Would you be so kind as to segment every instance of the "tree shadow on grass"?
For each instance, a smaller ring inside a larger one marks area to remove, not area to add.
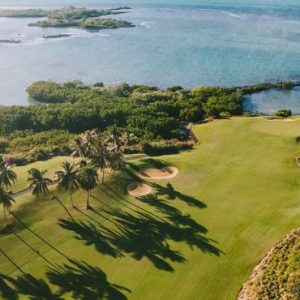
[[[156,194],[159,196],[167,196],[168,199],[173,200],[178,199],[184,202],[190,206],[192,207],[196,207],[200,209],[208,207],[206,205],[206,204],[199,200],[193,197],[186,195],[175,190],[175,188],[169,182],[165,187],[156,183],[151,184],[156,190]]]
[[[64,220],[59,220],[59,225],[63,228],[67,230],[73,231],[75,234],[75,238],[78,240],[84,241],[85,245],[89,246],[94,245],[95,249],[99,252],[105,255],[109,255],[115,258],[121,256],[117,249],[114,248],[109,238],[106,234],[101,232],[98,227],[90,222],[78,222],[70,220]]]
[[[150,158],[146,158],[148,159],[142,159],[140,164],[138,165],[135,164],[130,162],[126,162],[134,171],[139,172],[143,169],[148,168],[153,168],[160,169],[164,168],[168,166],[168,164],[162,160]]]
[[[15,300],[19,299],[19,295],[23,295],[28,297],[28,299],[35,300],[64,300],[60,296],[52,292],[52,291],[48,284],[44,280],[36,278],[29,274],[24,274],[19,276],[15,279],[6,275],[0,274],[0,290],[2,299],[9,300]]]
[[[69,260],[70,264],[65,264],[62,266],[54,268],[48,268],[47,277],[53,285],[58,286],[60,290],[58,294],[63,295],[66,293],[71,293],[73,299],[92,300],[106,299],[111,300],[126,300],[127,298],[123,292],[130,292],[130,290],[124,287],[109,282],[105,273],[100,268],[92,266],[86,263],[73,260]]]
[[[26,229],[30,232],[36,237],[43,242],[57,253],[64,257],[64,258],[69,259],[69,257],[65,254],[59,250],[40,235],[34,231],[28,226],[15,214],[11,212],[11,213],[13,216],[18,222],[20,224]]]
[[[135,216],[126,212],[120,211],[112,210],[111,214],[119,224],[120,231],[126,236],[125,239],[130,239],[131,237],[135,237],[133,243],[138,242],[143,243],[144,239],[142,238],[153,240],[153,242],[160,241],[170,249],[167,241],[170,240],[177,242],[182,242],[192,247],[196,247],[203,252],[215,255],[220,255],[221,251],[213,245],[214,241],[206,237],[204,234],[207,230],[202,226],[196,223],[198,228],[190,226],[182,226],[174,220],[171,222],[166,221],[170,215],[169,212],[164,222],[153,217],[147,214],[141,213]],[[170,258],[173,261],[180,262],[184,262],[184,259],[173,260],[172,258],[164,255],[163,249],[161,249],[162,257]],[[191,217],[187,218],[191,223]],[[158,249],[153,248],[154,252]]]
[[[219,256],[222,252],[214,245],[214,241],[206,237],[207,229],[192,219],[190,215],[182,214],[180,210],[169,205],[167,202],[158,200],[156,196],[149,196],[142,199],[143,202],[156,207],[163,217],[148,213],[143,211],[127,212],[117,209],[111,208],[103,211],[113,220],[114,226],[109,227],[104,224],[80,223],[69,220],[60,220],[59,225],[65,229],[75,232],[75,237],[80,240],[85,241],[86,245],[94,245],[99,253],[110,255],[113,257],[119,257],[127,253],[137,260],[145,258],[149,260],[159,269],[172,272],[174,269],[169,262],[180,263],[185,263],[185,258],[181,253],[173,249],[169,243],[170,241],[187,244],[192,248],[196,248],[204,252]]]
[[[84,216],[89,219],[93,222],[98,224],[99,225],[103,224],[96,219],[91,216],[87,213],[77,207],[74,209]],[[97,212],[94,208],[90,207],[89,210],[90,211],[96,214],[97,215],[98,215],[102,218],[107,221],[110,221],[106,216],[102,214]],[[75,221],[74,219],[73,221]]]
[[[66,293],[71,293],[73,299],[92,300],[98,300],[102,299],[111,300],[126,300],[127,298],[123,292],[130,292],[130,290],[124,287],[109,282],[105,273],[100,268],[92,266],[86,263],[73,260],[69,260],[69,264],[65,264],[61,266],[52,267],[48,268],[46,275],[48,279],[53,285],[60,290],[56,293],[52,291],[50,287],[46,281],[42,279],[38,279],[29,274],[23,274],[15,279],[9,276],[0,274],[0,293],[1,299],[10,300],[15,300],[19,299],[19,295],[23,295],[32,300],[63,300]]]
[[[68,264],[64,264],[61,266],[55,266],[49,267],[45,277],[60,291],[54,292],[45,280],[36,278],[28,273],[23,272],[9,256],[0,249],[6,258],[15,266],[19,269],[22,275],[14,278],[0,273],[0,298],[6,300],[18,300],[20,295],[28,296],[25,299],[38,300],[61,300],[66,299],[63,294],[72,293],[73,299],[94,300],[98,300],[102,299],[111,300],[125,300],[128,298],[122,292],[131,292],[130,290],[124,287],[108,282],[106,274],[98,267],[92,266],[86,263],[73,260],[68,260]]]
[[[116,175],[116,179],[115,182],[118,183],[118,186],[123,186],[125,187],[128,183],[134,181],[141,182],[145,181],[143,179],[139,177],[137,168],[134,164],[130,163],[127,162],[125,168],[123,168],[121,172]]]
[[[154,207],[155,209],[164,214],[166,219],[170,221],[173,224],[181,225],[190,227],[199,232],[203,233],[207,233],[209,231],[205,227],[197,222],[188,214],[184,214],[178,209],[168,204],[168,202],[161,199],[158,199],[157,195],[156,195],[151,194],[146,196],[137,198],[140,201]]]
[[[18,294],[15,289],[14,289],[7,283],[10,282],[10,278],[2,274],[0,274],[0,298],[6,300],[15,300],[19,299]]]
[[[15,236],[31,250],[35,253],[47,263],[50,265],[54,266],[54,264],[50,261],[43,255],[37,250],[29,243],[18,234],[16,232],[12,231]]]
[[[140,206],[133,203],[117,192],[111,187],[107,184],[104,184],[104,187],[100,189],[110,197],[111,197],[117,201],[125,207],[131,210],[131,211],[135,213],[139,211],[142,211],[149,214],[155,216],[153,217],[161,218],[150,211]],[[92,196],[95,200],[101,203],[103,203],[102,201]],[[131,208],[134,207],[135,209]],[[107,203],[106,206],[108,206]],[[108,207],[111,208],[111,206]]]

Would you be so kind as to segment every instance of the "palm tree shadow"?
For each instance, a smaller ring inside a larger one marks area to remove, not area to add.
[[[12,233],[23,243],[30,249],[40,257],[47,263],[50,265],[54,266],[54,264],[50,261],[43,255],[30,244],[17,233],[12,230]]]
[[[143,182],[143,179],[138,176],[138,172],[134,164],[128,163],[127,161],[125,168],[122,169],[122,172],[118,173],[115,178],[115,182],[117,182],[119,187],[120,186],[124,188],[122,189],[125,189],[127,184],[130,182],[134,181]]]
[[[10,278],[2,274],[0,274],[0,295],[1,299],[8,300],[16,300],[19,298],[18,294],[15,289],[12,288],[7,282],[7,281],[10,282]]]
[[[110,283],[107,278],[107,276],[100,268],[92,266],[84,262],[69,260],[69,264],[65,264],[62,266],[54,268],[49,268],[47,272],[47,277],[51,283],[59,287],[59,294],[62,295],[66,293],[71,293],[73,299],[94,300],[102,299],[115,300],[126,300],[127,298],[123,292],[131,292],[130,290],[122,286]]]
[[[30,232],[40,240],[43,242],[57,253],[64,257],[64,258],[69,259],[69,257],[65,254],[59,250],[54,246],[50,243],[44,238],[34,231],[29,227],[15,214],[11,212],[11,213],[16,220],[26,229]]]
[[[165,200],[158,199],[158,195],[167,195],[169,199],[174,199],[178,198],[191,206],[199,208],[205,208],[206,206],[203,202],[176,191],[170,183],[165,187],[157,184],[153,184],[157,191],[157,195],[150,195],[137,199],[141,201],[140,205],[130,201],[108,184],[104,184],[99,188],[108,195],[126,206],[126,210],[121,210],[101,201],[94,197],[94,199],[104,204],[101,214],[94,210],[94,212],[101,215],[105,214],[105,218],[104,222],[74,222],[71,220],[60,220],[59,225],[67,230],[73,231],[76,238],[84,242],[87,246],[94,245],[97,251],[103,254],[115,257],[121,257],[127,254],[138,260],[146,258],[155,266],[161,270],[172,272],[175,270],[170,263],[185,263],[186,259],[181,253],[170,246],[170,242],[184,243],[203,252],[218,256],[223,253],[215,246],[216,242],[206,236],[208,229],[194,220],[191,215],[182,213],[178,208],[172,206]],[[145,208],[145,204],[154,208],[156,211]],[[103,224],[109,219],[110,225]]]
[[[206,208],[206,204],[199,200],[193,197],[186,195],[175,190],[171,183],[168,183],[165,187],[156,183],[151,184],[156,190],[156,194],[159,196],[167,196],[168,199],[173,200],[178,199],[188,204],[189,206],[194,207],[201,209]]]
[[[208,238],[203,234],[207,232],[207,229],[194,221],[189,217],[183,218],[191,223],[189,225],[181,226],[179,225],[183,225],[176,222],[179,218],[172,219],[172,215],[168,213],[164,222],[149,215],[144,213],[140,213],[136,216],[123,211],[112,210],[111,214],[119,224],[119,228],[125,238],[126,239],[133,238],[133,245],[146,243],[156,242],[160,241],[165,247],[156,249],[154,246],[154,253],[160,253],[163,258],[171,258],[172,261],[181,262],[185,261],[183,257],[173,260],[172,255],[169,257],[164,255],[170,251],[163,251],[169,247],[167,241],[170,240],[177,242],[182,242],[191,246],[191,248],[195,247],[204,252],[219,256],[222,252],[212,244],[216,242]],[[196,226],[192,227],[191,224],[195,224]],[[166,221],[169,218],[171,222]]]
[[[112,188],[109,184],[104,184],[103,187],[100,187],[101,190],[107,195],[117,201],[125,207],[126,207],[132,211],[133,213],[138,212],[134,209],[130,207],[132,206],[135,207],[139,212],[139,210],[144,211],[144,212],[154,216],[155,217],[160,218],[159,216],[155,215],[150,211],[140,206],[133,203],[127,199],[119,193]],[[97,201],[107,206],[107,204],[103,203],[103,202],[92,195],[91,197],[92,197]]]
[[[126,292],[130,293],[130,290],[122,286],[108,282],[106,274],[99,268],[90,265],[84,262],[81,262],[69,259],[67,264],[62,265],[64,266],[54,266],[49,267],[46,276],[52,285],[59,289],[59,292],[53,292],[48,284],[45,280],[36,278],[30,274],[24,272],[18,267],[17,267],[22,274],[16,278],[11,277],[0,273],[0,298],[6,300],[18,300],[20,295],[23,295],[32,300],[65,300],[64,293],[72,293],[73,299],[96,300],[102,299],[115,300],[125,300],[128,298],[122,292]],[[1,250],[1,251],[11,262],[14,266],[18,265],[13,261]],[[73,222],[75,221],[67,220],[69,222]]]
[[[45,299],[54,300],[63,300],[60,296],[52,292],[52,291],[48,284],[44,280],[36,278],[29,274],[24,274],[14,279],[11,277],[0,274],[0,290],[2,294],[3,299],[11,300],[15,300],[19,299],[19,294],[26,296],[30,299],[35,300]]]
[[[75,233],[75,238],[78,240],[84,241],[85,245],[89,246],[94,245],[95,249],[99,252],[105,255],[109,255],[115,258],[122,256],[120,252],[116,249],[113,246],[110,242],[109,237],[104,233],[100,231],[98,227],[90,222],[77,222],[72,220],[68,220],[60,219],[58,224],[63,228],[67,230],[71,231]]]
[[[149,158],[145,159],[142,159],[140,164],[138,165],[135,164],[130,162],[126,162],[131,168],[133,170],[136,172],[140,172],[142,170],[140,169],[149,168],[154,168],[161,169],[167,167],[168,165],[167,163],[158,159]]]
[[[157,210],[163,214],[164,214],[165,218],[171,222],[171,223],[184,226],[188,226],[199,232],[207,234],[206,233],[209,231],[205,227],[197,222],[188,214],[184,214],[178,209],[168,204],[168,202],[161,199],[158,199],[157,195],[150,194],[150,195],[145,196],[137,198],[140,201],[154,207]]]
[[[84,216],[89,219],[93,222],[98,224],[99,225],[103,224],[96,219],[91,216],[87,213],[83,211],[77,207],[74,209]],[[102,218],[107,221],[110,221],[106,216],[102,214],[97,212],[94,208],[90,207],[89,210],[98,215]],[[73,219],[72,221],[76,222],[75,223],[77,222]]]
[[[111,236],[113,244],[122,252],[129,254],[138,261],[145,257],[149,259],[158,269],[166,271],[172,272],[175,270],[167,260],[178,263],[183,263],[186,261],[183,255],[178,251],[171,248],[164,232],[160,231],[159,225],[164,223],[148,214],[142,213],[138,213],[138,215],[133,215],[129,213],[113,209],[109,212],[118,224],[118,230],[114,231],[112,236]]]

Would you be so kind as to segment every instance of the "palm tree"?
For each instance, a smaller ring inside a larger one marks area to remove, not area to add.
[[[28,188],[32,188],[32,194],[37,196],[37,197],[41,195],[42,194],[46,194],[49,192],[48,185],[49,184],[53,182],[48,178],[44,177],[44,176],[47,171],[48,170],[39,170],[35,168],[33,168],[28,171],[29,176],[27,181],[30,183]]]
[[[17,180],[17,176],[15,172],[8,166],[4,163],[2,162],[0,166],[0,184],[2,184],[6,187],[8,187],[12,185],[12,183],[13,183]]]
[[[109,152],[107,146],[103,143],[105,142],[102,142],[98,144],[97,148],[96,153],[92,155],[91,159],[93,166],[97,169],[101,170],[102,174],[101,182],[104,183],[105,171],[105,170],[107,166],[107,158],[109,154],[108,154]]]
[[[125,149],[133,144],[137,138],[133,133],[124,132],[121,136],[120,139],[122,145]]]
[[[114,174],[116,170],[117,171],[123,168],[125,164],[124,158],[122,153],[123,152],[114,150],[115,151],[110,151],[107,157],[107,165],[109,169],[113,171],[113,175]]]
[[[98,180],[98,175],[97,171],[93,166],[89,165],[84,167],[79,171],[78,176],[78,181],[82,189],[86,191],[87,193],[87,197],[86,206],[88,210],[90,207],[90,200],[91,190],[92,190],[96,187]]]
[[[29,183],[29,187],[32,188],[32,194],[37,196],[38,197],[42,194],[46,194],[50,193],[51,194],[53,199],[57,200],[62,207],[63,207],[70,217],[73,220],[72,216],[65,206],[59,199],[58,197],[51,192],[50,192],[47,185],[52,183],[52,180],[44,176],[47,171],[48,170],[39,170],[35,168],[33,168],[28,171],[29,175],[30,175],[28,179]]]
[[[63,162],[62,164],[62,168],[63,170],[55,172],[58,179],[58,187],[60,190],[64,190],[69,192],[70,199],[72,207],[75,207],[73,202],[72,195],[75,190],[78,189],[77,175],[78,171],[75,164],[72,164],[68,162]]]
[[[85,156],[86,151],[85,148],[84,141],[82,136],[79,136],[74,139],[71,144],[70,147],[72,151],[71,157],[72,156],[81,156],[79,157]]]
[[[0,203],[2,203],[3,207],[5,223],[7,226],[7,219],[6,215],[7,211],[9,212],[12,206],[12,203],[15,202],[15,201],[11,194],[6,190],[4,185],[2,183],[0,186]]]

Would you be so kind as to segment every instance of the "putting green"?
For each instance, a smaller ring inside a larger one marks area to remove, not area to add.
[[[17,197],[14,212],[34,233],[19,225],[14,227],[18,235],[0,233],[0,248],[24,271],[37,278],[44,278],[53,292],[61,288],[65,290],[64,299],[79,298],[88,291],[83,288],[88,284],[90,293],[98,293],[97,288],[104,279],[96,272],[88,272],[90,267],[99,267],[107,276],[105,280],[129,290],[118,290],[129,299],[234,299],[243,283],[248,277],[254,267],[273,245],[292,229],[299,226],[300,214],[300,197],[299,172],[294,159],[300,155],[300,147],[294,139],[300,134],[300,121],[288,122],[271,122],[262,118],[234,118],[230,120],[219,120],[193,128],[201,143],[193,150],[175,155],[129,162],[128,167],[107,185],[98,187],[93,193],[92,203],[94,211],[72,210],[67,195],[58,195],[68,207],[78,224],[66,221],[67,215],[57,202],[47,198],[35,200],[30,194]],[[140,169],[155,167],[157,159],[180,169],[177,177],[168,180],[149,183],[158,197],[148,196],[140,200],[127,196],[126,188]],[[74,278],[64,269],[56,269],[46,276],[47,267],[50,263],[71,265],[78,271],[80,284],[74,285],[78,297],[68,291],[68,285]],[[14,265],[0,253],[0,273],[14,277],[21,274]],[[86,194],[79,190],[73,197],[77,204],[84,205]],[[61,162],[50,160],[43,167],[54,170]],[[66,257],[85,264],[86,268],[79,264],[69,263]],[[26,173],[25,167],[17,170],[21,177]],[[28,247],[20,238],[30,245],[38,254]],[[45,239],[47,243],[39,238],[35,234]],[[0,222],[4,223],[1,215]]]

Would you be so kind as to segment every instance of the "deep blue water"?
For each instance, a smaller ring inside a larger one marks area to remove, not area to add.
[[[20,39],[22,44],[14,45],[0,44],[0,104],[27,104],[25,89],[31,82],[42,79],[62,81],[79,79],[87,83],[102,81],[107,84],[121,82],[150,84],[161,86],[180,85],[187,87],[203,85],[231,86],[300,78],[300,1],[291,0],[283,1],[272,0],[252,1],[239,1],[225,0],[221,1],[137,0],[122,1],[118,0],[95,1],[87,0],[62,1],[54,0],[0,0],[0,7],[44,7],[51,8],[71,5],[90,7],[115,7],[121,5],[129,5],[134,9],[119,17],[133,22],[138,27],[126,29],[102,31],[98,33],[90,33],[82,30],[68,29],[46,29],[27,27],[32,19],[12,19],[0,18],[0,39]],[[71,38],[55,40],[44,40],[42,36],[56,33],[73,33]],[[280,100],[289,95],[280,93]],[[258,102],[255,107],[260,110]]]

